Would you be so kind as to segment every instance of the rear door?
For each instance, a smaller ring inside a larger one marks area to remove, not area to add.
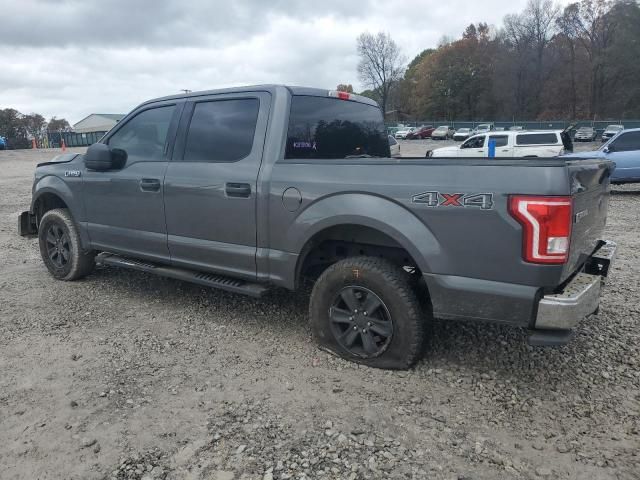
[[[270,94],[263,92],[203,96],[186,104],[180,125],[174,156],[167,169],[164,187],[168,246],[173,264],[194,269],[226,273],[248,278],[255,278],[257,177],[260,168],[271,100]]]
[[[488,157],[488,146],[491,141],[495,141],[495,157],[513,157],[513,147],[509,143],[509,135],[505,134],[491,134],[487,137],[489,138],[486,148]]]

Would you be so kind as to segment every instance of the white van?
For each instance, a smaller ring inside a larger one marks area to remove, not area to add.
[[[555,131],[503,131],[474,135],[458,146],[452,146],[440,148],[427,152],[427,157],[489,157],[489,144],[491,140],[495,141],[495,157],[553,157],[561,155],[566,151],[572,151],[573,147],[570,137],[566,132],[559,130]]]

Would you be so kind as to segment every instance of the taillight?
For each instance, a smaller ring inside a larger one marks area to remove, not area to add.
[[[572,204],[571,197],[561,196],[556,197],[538,196],[511,196],[509,203],[509,212],[523,227],[524,237],[523,241],[524,247],[523,257],[525,261],[533,263],[560,264],[567,262],[569,252],[572,218]]]

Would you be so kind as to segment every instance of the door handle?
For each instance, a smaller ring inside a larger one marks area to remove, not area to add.
[[[233,197],[246,198],[250,197],[251,193],[251,188],[250,184],[246,183],[226,183],[225,187],[225,191],[228,197]]]
[[[148,192],[159,192],[161,185],[160,180],[156,179],[148,178],[142,178],[139,183],[141,191]]]

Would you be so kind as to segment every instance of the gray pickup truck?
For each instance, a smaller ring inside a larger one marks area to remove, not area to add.
[[[531,345],[565,344],[577,322],[598,309],[600,292],[615,251],[615,244],[603,240],[613,163],[605,160],[442,158],[391,158],[382,113],[375,102],[357,95],[303,87],[257,86],[185,94],[147,101],[130,113],[84,154],[64,154],[36,168],[30,210],[19,215],[20,235],[38,235],[42,258],[51,275],[60,280],[84,278],[98,264],[132,269],[259,297],[275,286],[295,290],[308,280],[314,282],[309,306],[312,331],[322,347],[345,358],[380,368],[408,368],[419,358],[430,318],[484,320],[529,328]]]

